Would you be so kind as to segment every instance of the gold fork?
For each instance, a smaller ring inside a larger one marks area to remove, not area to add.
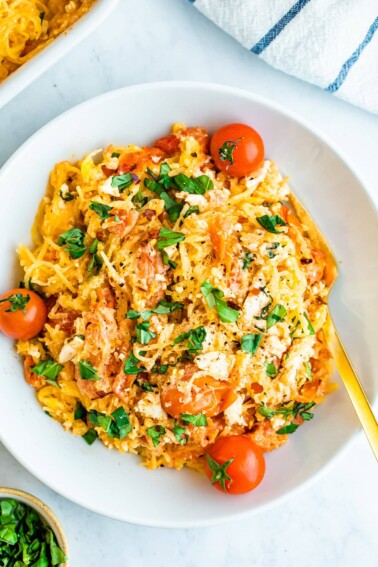
[[[323,328],[326,342],[335,362],[337,368],[345,386],[364,431],[377,460],[378,460],[378,425],[371,407],[355,370],[352,365],[338,334],[328,309],[326,322]],[[338,274],[337,264],[332,252],[325,238],[308,212],[297,198],[291,192],[289,201],[296,214],[303,224],[311,228],[311,235],[315,245],[321,249],[325,255],[326,264],[325,275],[325,280],[330,292]]]

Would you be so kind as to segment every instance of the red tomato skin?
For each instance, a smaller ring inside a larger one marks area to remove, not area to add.
[[[242,177],[247,176],[257,170],[264,160],[264,143],[259,133],[251,127],[247,125],[239,123],[232,123],[224,126],[218,129],[212,137],[210,145],[210,152],[217,169],[235,177]],[[236,145],[233,151],[233,164],[226,160],[222,160],[219,154],[219,150],[226,141],[234,141],[239,140]]]
[[[232,478],[232,482],[225,480],[226,494],[243,494],[254,490],[261,482],[265,474],[265,460],[263,452],[259,446],[245,436],[239,435],[220,437],[207,451],[211,458],[221,465],[233,457],[234,461],[228,466],[226,472]],[[210,481],[213,474],[205,458],[205,472]],[[223,493],[225,492],[218,481],[213,486]]]
[[[30,299],[26,306],[26,315],[20,310],[13,312],[6,312],[10,307],[10,303],[4,302],[0,304],[0,331],[9,337],[18,340],[27,340],[32,338],[40,333],[47,319],[47,308],[41,297],[36,293],[30,290],[21,288],[17,288],[9,291],[2,295],[0,299],[4,299],[11,295],[19,293],[25,296],[29,295]]]

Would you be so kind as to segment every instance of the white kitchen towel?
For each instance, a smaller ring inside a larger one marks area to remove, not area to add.
[[[312,83],[350,102],[378,114],[378,0],[188,0],[199,10],[253,53],[280,70]]]

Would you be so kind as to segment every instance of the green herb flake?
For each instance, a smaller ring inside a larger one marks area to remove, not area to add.
[[[180,445],[183,445],[187,443],[188,437],[186,433],[186,428],[180,426],[176,420],[175,419],[173,430],[173,432],[177,441],[178,441]]]
[[[112,216],[114,216],[109,213],[113,208],[114,207],[100,203],[96,201],[91,201],[90,207],[88,208],[92,210],[99,216],[100,220],[105,220],[111,217]]]
[[[178,264],[170,259],[168,255],[165,250],[162,250],[161,253],[162,260],[165,266],[166,265],[172,267],[173,269],[177,268]]]
[[[274,242],[268,247],[267,248],[267,255],[269,259],[271,259],[275,257],[277,255],[272,252],[275,250],[280,246],[280,243],[278,242]]]
[[[262,338],[262,334],[249,334],[244,336],[243,336],[241,340],[241,350],[245,352],[249,353],[252,355],[254,355],[260,343]]]
[[[85,407],[78,401],[76,404],[75,410],[74,413],[74,420],[85,420],[87,416],[87,412],[88,413]]]
[[[143,344],[147,344],[153,339],[157,337],[156,333],[149,331],[150,323],[149,321],[145,321],[141,323],[138,323],[136,326],[137,339],[139,343]]]
[[[97,370],[90,364],[90,362],[83,360],[78,361],[78,365],[80,376],[83,380],[96,381],[100,380],[102,378],[97,374]]]
[[[287,314],[287,312],[284,306],[280,304],[277,304],[270,312],[267,316],[266,321],[266,326],[267,330],[269,329],[277,323],[283,320]]]
[[[145,371],[145,368],[142,366],[136,366],[140,361],[137,357],[136,358],[134,354],[131,350],[129,357],[125,360],[124,366],[124,370],[125,374],[131,374],[131,375],[140,373]]]
[[[266,373],[270,378],[274,378],[278,373],[279,372],[277,368],[274,364],[270,363],[264,362],[264,365],[266,369]]]
[[[153,389],[151,385],[147,382],[143,382],[141,385],[141,389],[144,391],[151,392],[153,392]]]
[[[308,313],[304,313],[304,317],[306,318],[308,325],[307,330],[308,328],[309,334],[310,335],[315,335],[315,331],[313,327],[307,314]]]
[[[215,308],[222,322],[228,323],[232,323],[236,322],[240,314],[238,310],[228,307],[227,303],[221,298],[225,295],[222,291],[214,287],[210,284],[209,280],[204,281],[200,288],[208,305],[210,309]]]
[[[127,173],[117,176],[112,176],[111,186],[115,188],[118,188],[119,192],[121,193],[126,189],[132,185],[133,181],[133,179],[131,173],[127,172]]]
[[[270,215],[264,215],[260,217],[256,217],[257,222],[266,230],[271,233],[278,234],[281,232],[276,229],[277,226],[286,226],[286,224],[284,220],[278,215],[268,216]]]
[[[147,428],[146,431],[148,435],[151,439],[154,446],[155,447],[157,447],[160,443],[160,439],[166,432],[165,428],[161,425],[158,425]]]
[[[158,236],[157,245],[157,249],[160,250],[185,240],[185,235],[182,233],[173,231],[164,227],[162,227],[159,232]]]
[[[181,414],[181,419],[184,423],[188,423],[193,425],[194,426],[198,427],[203,426],[207,426],[208,424],[206,415],[204,414],[193,415],[189,414]]]
[[[180,173],[172,178],[178,190],[186,192],[190,194],[196,194],[203,195],[208,191],[214,188],[213,182],[208,176],[204,175],[192,179],[184,174]]]
[[[88,445],[92,445],[96,440],[98,438],[98,434],[96,430],[92,428],[86,432],[86,433],[81,436]]]
[[[242,258],[242,269],[245,270],[247,269],[254,260],[254,254],[248,251],[247,251]]]
[[[309,381],[312,381],[312,372],[311,365],[309,361],[306,361],[305,363],[305,367],[306,375]]]
[[[120,153],[116,152],[112,152],[111,157],[112,158],[118,158],[120,157]]]
[[[58,239],[58,245],[61,246],[66,245],[65,250],[70,254],[71,258],[76,259],[80,258],[85,254],[86,250],[84,243],[84,233],[80,229],[76,228],[72,228],[61,234]]]
[[[30,295],[24,295],[21,293],[17,293],[9,295],[5,298],[0,300],[0,303],[6,302],[10,302],[10,308],[6,309],[5,312],[10,312],[12,313],[21,310],[26,317],[26,306],[30,300]]]
[[[194,205],[196,206],[190,206],[184,214],[184,218],[186,218],[192,214],[200,214],[200,210],[198,205]]]
[[[51,359],[39,362],[38,364],[31,368],[31,371],[38,375],[38,376],[42,376],[46,378],[51,381],[55,381],[57,378],[60,372],[63,368],[63,365],[58,363]]]

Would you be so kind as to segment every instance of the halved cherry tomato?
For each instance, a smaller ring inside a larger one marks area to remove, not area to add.
[[[232,494],[240,494],[248,492],[254,489],[259,485],[263,478],[265,473],[265,460],[261,448],[245,436],[237,435],[226,437],[220,437],[207,451],[205,458],[205,473],[212,483],[218,490]]]
[[[200,414],[204,414],[208,417],[212,417],[219,414],[232,404],[235,400],[235,395],[229,383],[220,381],[210,376],[201,376],[193,380],[189,394],[189,396],[174,384],[162,388],[161,395],[161,400],[163,407],[168,414],[174,418],[179,419],[181,415],[186,413],[194,415]],[[185,390],[185,381],[189,379],[197,369],[194,365],[187,365],[195,367],[187,372],[184,378],[183,383]]]
[[[249,126],[244,124],[234,123],[222,127],[216,131],[211,140],[210,148],[210,152],[216,166],[219,170],[236,177],[243,177],[251,174],[261,165],[264,159],[264,146],[263,141],[258,132]]]
[[[7,291],[0,299],[0,331],[11,338],[24,340],[32,338],[38,334],[42,329],[47,319],[47,309],[45,303],[38,294],[28,289],[17,288]]]

